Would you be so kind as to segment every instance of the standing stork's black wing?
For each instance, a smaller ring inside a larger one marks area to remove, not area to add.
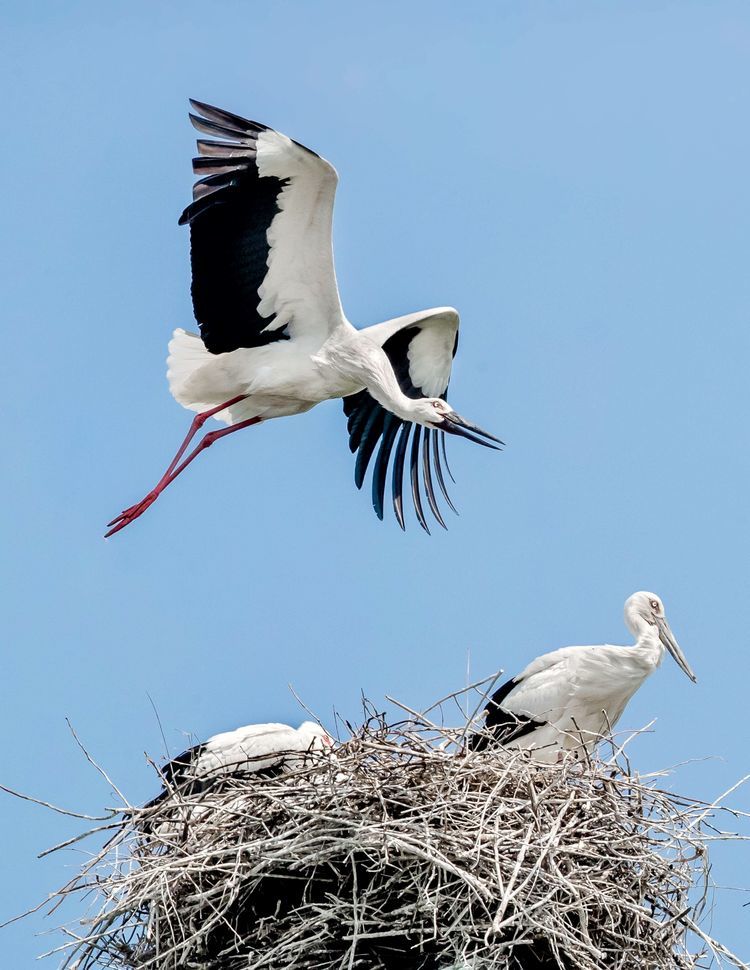
[[[433,515],[440,525],[446,528],[435,493],[435,483],[451,509],[456,512],[447,490],[443,466],[452,480],[445,451],[445,433],[405,421],[385,409],[364,389],[343,399],[344,411],[348,418],[349,444],[351,451],[356,454],[355,481],[358,488],[362,487],[370,461],[375,453],[372,477],[372,501],[375,512],[382,520],[389,463],[393,455],[391,474],[393,508],[399,525],[404,529],[403,478],[408,453],[410,484],[417,518],[422,528],[429,533],[422,491]],[[411,398],[436,397],[446,399],[452,359],[458,344],[458,316],[451,308],[415,315],[416,321],[399,327],[396,321],[380,325],[388,335],[382,345],[404,394]]]
[[[503,707],[502,703],[519,684],[522,678],[518,677],[509,680],[499,687],[492,695],[485,709],[486,715],[483,731],[474,734],[470,739],[469,746],[471,750],[485,750],[491,740],[501,745],[508,744],[523,737],[544,726],[545,722],[527,715],[510,711]]]
[[[194,185],[193,200],[178,221],[190,225],[193,306],[203,341],[210,353],[222,353],[313,333],[321,344],[332,328],[343,318],[334,271],[331,234],[332,212],[337,180],[335,169],[320,156],[284,135],[261,124],[199,102],[190,101],[197,113],[189,116],[196,130],[213,137],[197,141],[199,156],[193,160],[193,170],[199,177]]]

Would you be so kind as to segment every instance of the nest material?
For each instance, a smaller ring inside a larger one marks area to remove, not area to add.
[[[706,966],[705,954],[717,955],[738,968],[745,965],[698,927],[708,879],[705,823],[715,812],[702,804],[675,797],[630,773],[623,758],[581,763],[569,757],[554,766],[536,766],[522,754],[501,749],[467,752],[462,730],[438,727],[424,718],[394,727],[372,718],[331,754],[314,755],[307,766],[281,776],[230,778],[197,796],[167,799],[154,809],[134,811],[113,840],[60,895],[95,892],[95,912],[70,931],[65,967],[87,970],[94,967],[223,970],[246,968],[317,970],[424,970],[471,967],[480,970],[657,970]]]

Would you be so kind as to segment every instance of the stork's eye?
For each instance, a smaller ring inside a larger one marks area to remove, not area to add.
[[[442,401],[437,400],[433,402],[433,406],[434,406],[436,410],[440,411],[444,410],[443,409]]]
[[[650,605],[654,610],[658,612],[660,607],[660,606],[659,602],[655,600],[651,600]]]

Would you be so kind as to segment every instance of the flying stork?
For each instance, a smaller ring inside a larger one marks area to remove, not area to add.
[[[192,99],[191,124],[209,139],[198,139],[193,200],[178,221],[190,225],[193,309],[201,335],[175,330],[169,346],[167,378],[173,398],[196,414],[185,439],[160,480],[146,496],[109,523],[109,537],[137,519],[201,452],[219,438],[270,419],[303,413],[326,399],[343,398],[351,452],[356,452],[355,481],[360,489],[376,447],[371,502],[382,520],[388,467],[392,452],[392,503],[401,529],[405,526],[402,492],[405,460],[409,450],[409,478],[416,514],[421,527],[429,532],[421,496],[420,477],[432,515],[445,527],[435,492],[435,482],[452,510],[443,472],[446,431],[494,449],[504,443],[458,415],[445,399],[458,338],[459,314],[449,307],[422,310],[357,331],[344,316],[334,270],[331,231],[337,172],[325,159],[276,130]],[[192,440],[209,417],[228,425],[209,432],[189,451]]]
[[[314,722],[305,721],[297,729],[282,723],[254,724],[212,736],[206,741],[189,748],[160,769],[165,783],[162,792],[143,807],[151,808],[163,802],[177,792],[184,796],[192,796],[205,789],[211,780],[221,776],[249,774],[269,774],[300,767],[310,752],[319,752],[333,745],[333,740],[321,726]]]
[[[625,623],[637,642],[632,646],[593,645],[564,647],[535,659],[518,675],[500,687],[492,696],[485,710],[484,730],[471,736],[470,748],[481,751],[494,741],[506,747],[531,750],[533,760],[553,764],[563,751],[591,749],[618,721],[631,697],[662,662],[665,647],[692,682],[697,681],[668,624],[661,599],[654,593],[639,590],[627,599],[624,609]]]

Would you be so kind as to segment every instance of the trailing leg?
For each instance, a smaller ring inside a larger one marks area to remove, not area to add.
[[[195,416],[188,433],[181,446],[162,477],[154,488],[139,502],[125,510],[108,524],[110,530],[105,534],[106,538],[116,533],[140,516],[158,498],[161,493],[194,459],[199,453],[221,437],[260,422],[260,417],[251,418],[217,431],[208,432],[186,459],[180,461],[192,439],[208,418],[227,407],[244,399],[246,395],[242,395],[214,408]]]

